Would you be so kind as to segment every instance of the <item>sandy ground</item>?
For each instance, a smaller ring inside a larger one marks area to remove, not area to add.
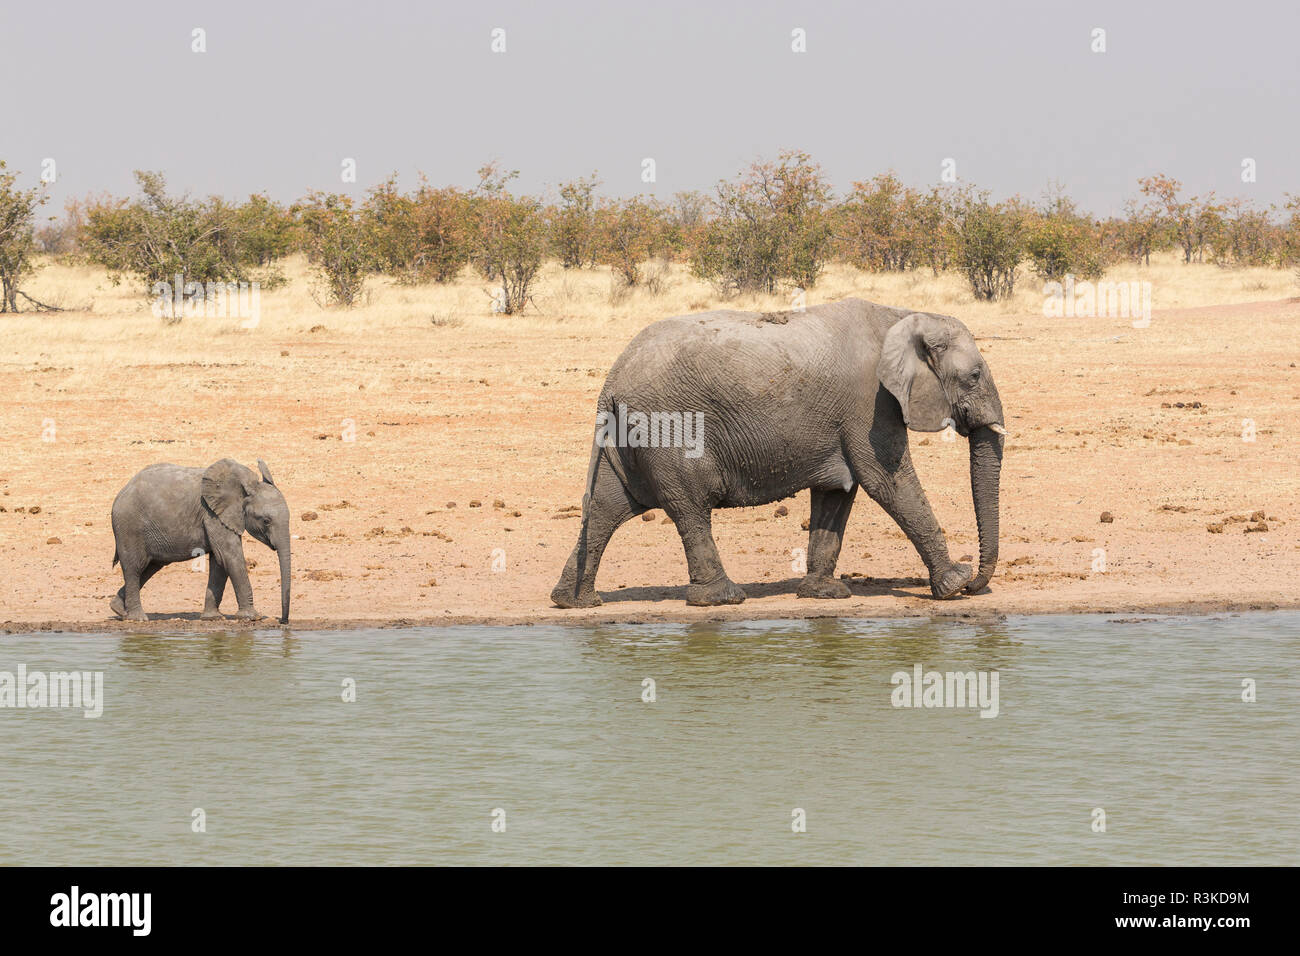
[[[370,323],[312,305],[289,322],[272,313],[250,332],[227,320],[191,320],[166,328],[144,308],[112,319],[90,312],[0,318],[5,337],[0,355],[0,629],[227,628],[197,619],[205,577],[184,563],[164,569],[142,593],[150,625],[111,620],[107,602],[120,585],[108,513],[115,494],[138,469],[157,460],[203,466],[223,456],[268,462],[294,513],[294,628],[379,624],[525,623],[1228,609],[1300,607],[1300,482],[1293,422],[1300,397],[1300,299],[1237,305],[1156,310],[1150,328],[1134,329],[1130,320],[963,313],[998,380],[1010,431],[1002,482],[1002,561],[990,593],[941,603],[930,599],[921,561],[901,533],[874,503],[860,494],[850,520],[838,571],[851,575],[852,598],[839,601],[796,600],[792,549],[806,548],[807,491],[784,504],[716,513],[716,537],[729,573],[750,595],[740,607],[691,609],[684,604],[685,560],[676,532],[660,512],[619,529],[597,582],[606,604],[590,611],[553,609],[547,597],[574,542],[587,461],[595,399],[608,367],[639,327],[670,312],[653,300],[572,320],[559,316],[433,320]],[[916,464],[956,559],[977,553],[964,441],[912,436]],[[266,614],[279,610],[274,553],[247,539],[257,606]],[[845,279],[814,301],[854,292],[887,301]],[[421,309],[419,289],[393,293]],[[1255,441],[1243,441],[1244,419],[1254,422]]]

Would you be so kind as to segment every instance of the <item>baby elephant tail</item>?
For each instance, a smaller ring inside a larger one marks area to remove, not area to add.
[[[115,550],[111,566],[114,567],[119,563],[119,557],[117,552],[115,548]]]

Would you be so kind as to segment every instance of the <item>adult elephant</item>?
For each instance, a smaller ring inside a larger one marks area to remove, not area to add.
[[[245,531],[279,554],[282,622],[287,623],[290,609],[291,557],[288,506],[263,460],[258,461],[260,474],[231,459],[223,459],[204,469],[164,463],[148,466],[132,478],[114,500],[111,513],[115,544],[114,564],[121,563],[124,584],[109,604],[116,615],[133,620],[146,620],[140,601],[140,589],[163,566],[209,554],[208,576],[203,619],[217,619],[227,580],[232,583],[238,605],[237,618],[257,619],[242,541]]]
[[[594,586],[600,560],[615,528],[650,508],[663,508],[680,532],[689,567],[688,605],[739,604],[747,595],[725,573],[710,529],[713,508],[763,505],[811,488],[811,513],[806,576],[796,590],[799,597],[844,598],[851,592],[833,576],[848,516],[859,485],[898,523],[923,558],[936,599],[983,590],[995,571],[998,551],[998,496],[1005,427],[998,390],[969,330],[952,317],[885,307],[855,298],[798,311],[764,314],[718,311],[657,321],[635,337],[614,365],[601,392],[578,541],[550,597],[560,608],[600,605]],[[950,426],[969,440],[971,486],[980,540],[979,573],[954,562],[910,459],[907,429],[932,433]]]

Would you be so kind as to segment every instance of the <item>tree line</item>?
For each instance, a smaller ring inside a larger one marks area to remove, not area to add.
[[[410,285],[450,282],[470,268],[494,286],[493,309],[517,315],[534,300],[543,263],[553,259],[566,269],[609,268],[620,289],[658,291],[670,262],[682,262],[724,296],[813,289],[827,264],[836,260],[870,272],[957,272],[980,301],[1010,297],[1023,266],[1043,280],[1096,279],[1118,263],[1149,263],[1153,253],[1177,249],[1185,262],[1292,267],[1300,266],[1300,196],[1271,211],[1210,195],[1186,197],[1180,182],[1162,174],[1142,179],[1120,218],[1097,219],[1083,212],[1057,187],[1035,203],[1017,197],[994,203],[987,191],[957,183],[918,191],[890,172],[854,184],[846,195],[836,197],[821,167],[802,151],[785,151],[776,160],[756,161],[709,193],[682,191],[670,199],[601,197],[596,173],[561,184],[551,202],[515,190],[516,173],[489,162],[473,188],[435,187],[423,179],[415,189],[400,190],[395,176],[359,196],[314,191],[287,206],[259,193],[240,203],[170,193],[162,173],[136,172],[139,196],[93,196],[69,202],[64,217],[37,222],[45,197],[41,187],[22,189],[0,161],[0,311],[18,311],[18,296],[40,308],[21,288],[38,267],[39,253],[103,265],[115,283],[128,279],[149,290],[156,282],[257,282],[269,289],[286,281],[277,263],[293,253],[305,254],[317,280],[312,292],[322,304],[353,305],[363,296],[369,278],[382,275]]]

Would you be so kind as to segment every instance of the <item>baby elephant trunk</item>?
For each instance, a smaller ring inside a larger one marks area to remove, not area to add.
[[[984,589],[994,574],[998,559],[999,527],[999,489],[1003,444],[1003,437],[986,424],[971,431],[969,443],[971,488],[978,529],[980,554],[978,572],[966,588],[968,593],[975,593]]]
[[[291,552],[288,531],[277,537],[275,549],[278,554],[281,592],[281,612],[280,623],[287,624],[289,619],[291,592]]]

